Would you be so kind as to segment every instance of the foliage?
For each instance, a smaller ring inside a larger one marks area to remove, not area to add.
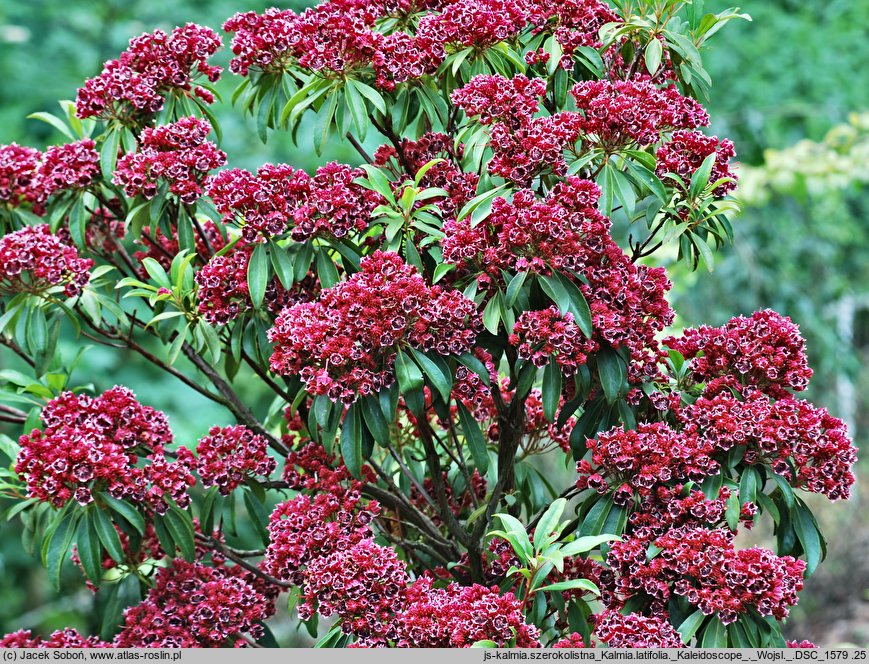
[[[732,239],[733,144],[696,131],[710,120],[701,103],[712,85],[699,52],[726,22],[748,18],[734,9],[706,14],[701,1],[458,3],[326,3],[307,10],[238,13],[223,25],[232,36],[230,70],[243,77],[230,100],[264,140],[283,131],[319,155],[330,142],[345,142],[358,152],[361,168],[331,162],[309,173],[285,164],[210,172],[227,164],[216,107],[220,69],[209,63],[221,40],[211,29],[191,24],[138,37],[54,115],[38,115],[71,141],[43,152],[1,147],[0,342],[29,368],[3,374],[0,416],[26,433],[3,446],[14,465],[3,474],[7,518],[23,522],[25,550],[38,552],[57,587],[69,557],[104,601],[99,639],[121,646],[275,645],[265,624],[283,590],[313,636],[320,616],[335,620],[322,646],[531,646],[556,644],[782,646],[781,622],[825,553],[825,541],[799,490],[847,499],[855,453],[840,421],[798,397],[811,376],[802,338],[793,322],[769,310],[660,341],[672,318],[665,270],[647,263],[660,250],[673,250],[689,268],[713,267],[713,251]],[[56,347],[63,326],[96,344],[132,351],[232,414],[237,425],[211,429],[196,447],[176,444],[164,416],[121,387],[89,397]],[[734,534],[764,515],[776,524],[776,550],[734,548]],[[577,480],[561,491],[538,469],[541,457],[576,464]],[[251,404],[235,383],[241,372],[252,372],[271,394],[269,404]],[[239,521],[249,521],[262,548],[239,548]],[[50,642],[80,646],[83,637],[72,631],[51,635]],[[376,133],[383,144],[370,156],[362,140]],[[3,643],[31,643],[30,633],[14,633]],[[612,237],[627,237],[626,253]]]

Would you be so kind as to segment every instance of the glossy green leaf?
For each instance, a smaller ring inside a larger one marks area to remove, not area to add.
[[[263,302],[264,297],[269,277],[269,258],[267,254],[266,245],[260,243],[256,244],[250,258],[247,271],[248,287],[251,300],[255,308],[260,308]]]

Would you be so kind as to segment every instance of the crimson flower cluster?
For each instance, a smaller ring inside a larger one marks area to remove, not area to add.
[[[28,204],[34,207],[35,212],[40,213],[44,196],[40,189],[35,186],[37,169],[43,155],[36,149],[12,143],[8,145],[0,145],[0,203],[11,208],[17,208],[24,204]]]
[[[585,460],[580,461],[577,468],[579,475],[576,486],[581,489],[591,488],[602,494],[608,492],[613,485],[616,489],[613,499],[618,504],[629,504],[635,492],[641,496],[647,495],[656,484],[674,481],[701,481],[707,476],[718,472],[720,465],[712,456],[715,450],[714,446],[691,431],[679,432],[663,422],[639,424],[636,430],[627,430],[617,427],[586,441],[591,454],[591,461]]]
[[[293,305],[282,312],[269,332],[274,348],[270,363],[273,371],[282,375],[300,374],[311,394],[327,394],[331,400],[352,403],[359,396],[374,393],[394,382],[393,368],[397,347],[403,344],[425,351],[433,351],[443,355],[460,354],[470,350],[481,322],[475,304],[456,291],[448,291],[437,286],[429,287],[413,266],[408,265],[395,253],[378,251],[362,260],[359,272],[333,287],[322,292],[316,301]]]
[[[458,0],[449,4],[438,14],[428,14],[420,20],[417,36],[439,44],[483,49],[516,36],[526,26],[528,18],[528,3],[523,0],[518,1],[502,0]]]
[[[580,82],[570,90],[583,117],[582,130],[586,135],[592,134],[594,138],[587,137],[593,144],[610,149],[619,148],[635,143],[643,146],[652,144],[658,141],[662,132],[677,129],[691,129],[709,124],[708,114],[699,103],[678,93],[675,87],[660,89],[648,81],[638,79],[627,81],[596,80]]]
[[[41,191],[43,196],[47,197],[59,191],[84,188],[94,183],[101,175],[99,155],[95,148],[95,142],[91,139],[87,138],[71,143],[51,147],[47,149],[37,170],[36,177],[36,185]]]
[[[608,610],[597,616],[594,633],[601,641],[607,643],[610,648],[684,648],[685,646],[679,635],[669,621],[667,615],[645,616],[634,613],[624,615],[615,610]]]
[[[30,630],[20,630],[6,635],[0,638],[0,648],[37,648],[44,649],[67,648],[111,648],[113,644],[101,641],[98,637],[85,637],[79,634],[77,630],[70,628],[65,628],[51,633],[48,638],[33,635]]]
[[[198,310],[211,325],[222,325],[236,318],[253,306],[247,281],[248,266],[255,246],[239,240],[226,254],[213,256],[196,274],[194,278],[199,288],[198,295]],[[267,284],[264,299],[267,309],[275,313],[292,302],[300,301],[318,290],[318,282],[312,278],[307,278],[295,285],[291,291],[287,291],[276,277]]]
[[[652,542],[661,552],[650,560],[647,554],[649,542],[638,538],[613,543],[606,561],[616,573],[617,592],[627,598],[643,591],[664,606],[674,592],[709,615],[715,612],[723,624],[730,624],[752,608],[762,615],[782,620],[788,615],[788,608],[798,601],[797,593],[802,589],[806,562],[789,556],[779,557],[764,548],[735,549],[731,532],[726,529],[710,529],[687,526],[670,530]]]
[[[114,387],[95,398],[66,392],[48,402],[41,413],[44,429],[36,429],[20,438],[21,450],[14,470],[26,478],[29,496],[61,508],[71,499],[81,504],[91,503],[95,491],[106,491],[115,498],[147,504],[160,515],[168,510],[168,498],[183,508],[191,502],[187,490],[196,483],[190,470],[196,465],[192,453],[186,448],[180,447],[173,462],[167,460],[163,448],[173,440],[164,414],[138,402],[131,391],[122,387]],[[149,463],[143,467],[137,465],[141,454]]]
[[[716,137],[709,137],[697,131],[681,131],[673,132],[671,139],[656,150],[656,174],[662,178],[675,175],[682,186],[687,187],[690,183],[691,177],[707,157],[715,153],[715,160],[711,173],[710,181],[714,182],[723,178],[730,178],[729,182],[722,183],[714,189],[713,196],[722,197],[736,189],[737,177],[730,169],[730,159],[736,155],[732,141],[725,139],[720,140]]]
[[[738,399],[728,390],[711,397],[701,397],[679,415],[683,421],[695,423],[708,443],[719,450],[726,451],[737,445],[747,445],[743,460],[747,464],[765,463],[795,486],[825,495],[832,500],[848,498],[855,478],[851,468],[856,461],[856,450],[848,437],[846,426],[841,420],[830,415],[826,409],[818,408],[803,400],[788,398],[772,401],[764,394],[758,391],[750,393],[743,399]]]
[[[267,478],[276,468],[276,460],[268,454],[268,441],[262,436],[241,425],[222,427],[212,427],[206,436],[199,440],[196,450],[198,457],[197,471],[204,487],[217,486],[220,493],[226,496],[230,493],[248,478],[255,477]]]
[[[90,278],[89,270],[94,264],[91,259],[80,258],[75,247],[66,244],[57,236],[51,233],[47,224],[35,226],[28,226],[0,238],[0,294],[12,294],[21,292],[40,293],[54,286],[63,285],[65,294],[70,298],[79,295]]]
[[[739,383],[755,386],[774,398],[785,398],[791,393],[787,390],[800,391],[805,390],[812,375],[805,352],[805,343],[796,324],[789,318],[769,309],[754,312],[750,317],[736,316],[721,327],[702,326],[686,329],[681,338],[669,338],[665,342],[668,347],[681,353],[691,364],[695,381],[705,382],[720,378],[733,378]]]
[[[125,622],[113,645],[120,648],[145,647],[171,648],[218,647],[226,644],[228,640],[243,640],[248,636],[255,641],[265,633],[261,621],[274,614],[274,600],[261,593],[246,572],[240,574],[229,568],[207,566],[199,562],[187,562],[181,559],[176,559],[157,573],[154,585],[143,602],[126,610],[124,614]]]
[[[573,177],[555,186],[545,198],[539,200],[531,190],[518,190],[510,203],[500,197],[494,200],[491,213],[483,223],[473,226],[469,218],[444,223],[443,256],[445,261],[457,264],[460,269],[478,273],[484,271],[492,279],[500,279],[502,270],[531,271],[547,275],[552,270],[577,272],[585,279],[576,283],[590,306],[596,341],[603,340],[616,349],[624,345],[631,350],[631,377],[637,379],[657,375],[661,350],[655,335],[672,322],[673,312],[664,296],[670,285],[663,269],[634,265],[609,235],[610,221],[595,208],[601,191],[594,183]]]
[[[224,165],[226,161],[226,154],[206,138],[213,128],[207,120],[191,116],[182,118],[173,123],[152,128],[148,127],[141,132],[141,148],[136,152],[125,155],[118,160],[113,182],[123,187],[128,197],[139,195],[149,199],[156,195],[161,181],[168,183],[170,192],[178,196],[181,201],[188,204],[194,203],[203,193],[203,183],[209,171]]]
[[[496,586],[488,587],[477,584],[465,587],[452,582],[444,588],[434,588],[432,577],[422,576],[407,588],[406,607],[396,615],[398,638],[396,645],[400,647],[458,648],[467,647],[480,640],[492,640],[500,646],[511,645],[522,648],[539,647],[539,634],[537,628],[525,623],[521,604],[512,593],[500,594]]]
[[[97,117],[104,119],[117,119],[125,122],[155,113],[163,108],[164,96],[170,93],[187,94],[191,92],[207,103],[213,102],[213,94],[201,87],[193,87],[194,79],[202,74],[212,83],[219,78],[222,68],[207,64],[209,59],[221,46],[220,37],[211,29],[189,23],[182,27],[177,27],[169,35],[160,29],[131,39],[128,47],[118,59],[106,62],[100,75],[87,80],[78,91],[76,102],[77,115],[82,118]]]
[[[535,32],[545,32],[553,34],[561,47],[563,54],[559,65],[566,70],[572,70],[574,66],[573,54],[578,47],[599,48],[601,44],[598,36],[600,28],[607,23],[621,22],[620,18],[605,3],[598,0],[561,0],[557,2],[549,2],[543,1],[531,3],[530,20],[535,27]]]
[[[542,79],[529,79],[523,75],[517,75],[511,80],[499,75],[477,75],[466,85],[452,93],[451,99],[454,105],[462,109],[471,117],[475,117],[480,124],[489,125],[501,122],[515,129],[539,111],[539,99],[546,94],[546,81]]]
[[[394,549],[378,545],[371,539],[364,539],[349,547],[339,548],[328,554],[317,557],[308,564],[305,574],[304,603],[299,606],[299,616],[303,619],[310,619],[316,611],[327,617],[336,615],[342,620],[342,629],[357,636],[361,644],[379,645],[396,638],[395,619],[396,607],[403,603],[407,580],[406,564],[399,559]]]
[[[554,306],[542,311],[527,311],[522,313],[516,322],[509,340],[512,345],[516,346],[519,358],[529,360],[536,366],[545,366],[553,357],[565,377],[572,376],[580,366],[586,363],[588,353],[593,353],[599,348],[598,344],[584,336],[570,313],[563,314]]]

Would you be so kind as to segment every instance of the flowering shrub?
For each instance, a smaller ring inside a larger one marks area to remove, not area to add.
[[[825,553],[825,542],[801,492],[848,498],[857,454],[840,419],[798,397],[812,375],[797,324],[770,310],[665,336],[675,314],[666,299],[671,283],[655,257],[663,247],[695,269],[732,235],[733,144],[702,132],[709,81],[700,54],[710,36],[739,13],[702,14],[698,2],[567,0],[329,0],[299,13],[275,9],[235,14],[219,33],[194,24],[138,36],[50,120],[71,142],[41,151],[13,144],[0,146],[0,345],[24,358],[33,375],[0,376],[0,420],[22,427],[19,442],[2,445],[15,463],[0,475],[4,494],[16,498],[5,516],[22,520],[55,586],[67,566],[97,594],[105,614],[100,636],[61,630],[45,637],[23,630],[4,636],[0,645],[35,647],[192,647],[275,645],[266,625],[281,595],[322,646],[385,647],[784,647],[780,626]],[[167,418],[120,386],[99,393],[73,384],[56,344],[62,323],[91,342],[133,351],[227,410],[236,423],[201,432],[199,441],[174,440]],[[210,60],[225,40],[232,52],[229,70],[242,79],[233,101],[253,117],[260,137],[285,129],[296,139],[302,117],[316,115],[313,149],[345,139],[360,154],[356,164],[326,163],[309,174],[288,163],[226,169],[210,86],[222,73]],[[776,526],[775,549],[737,547],[735,535],[763,518]],[[236,378],[247,373],[273,393],[272,404],[250,403]],[[538,471],[541,454],[577,471],[562,485]],[[8,403],[38,403],[30,414]],[[318,616],[333,626],[318,636]]]

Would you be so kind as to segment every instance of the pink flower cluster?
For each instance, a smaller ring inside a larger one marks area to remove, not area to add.
[[[845,424],[825,409],[815,407],[807,401],[789,398],[772,401],[763,393],[756,391],[749,394],[743,399],[737,399],[728,389],[713,397],[701,397],[679,415],[681,419],[698,427],[704,440],[719,450],[726,451],[737,445],[747,445],[743,461],[747,464],[766,463],[778,474],[784,476],[795,486],[825,495],[832,500],[848,498],[855,479],[852,469],[857,453],[848,436]]]
[[[98,637],[85,637],[79,634],[77,630],[70,628],[65,628],[51,633],[48,638],[32,635],[31,630],[21,630],[8,634],[0,638],[0,648],[38,648],[42,649],[69,648],[111,648],[113,644],[101,641]]]
[[[24,204],[30,204],[36,213],[41,213],[41,204],[44,198],[42,191],[36,185],[36,172],[42,157],[41,153],[36,149],[12,143],[8,145],[0,145],[0,203],[12,208],[19,207]]]
[[[375,644],[396,636],[394,622],[397,607],[403,603],[407,580],[406,564],[398,558],[394,549],[378,545],[372,539],[365,539],[349,547],[339,549],[311,560],[305,573],[304,603],[299,606],[299,618],[308,619],[317,611],[326,618],[336,614],[342,621],[342,630],[354,634],[364,643]]]
[[[657,375],[660,352],[656,335],[672,322],[674,314],[664,296],[671,285],[663,269],[634,265],[609,235],[610,222],[595,209],[600,193],[595,183],[571,177],[555,186],[545,198],[538,199],[531,190],[517,190],[511,203],[500,197],[494,200],[491,214],[480,224],[473,226],[468,218],[459,221],[447,221],[443,228],[446,237],[442,241],[444,260],[473,273],[485,272],[490,278],[500,280],[502,270],[525,270],[546,274],[552,270],[578,273],[585,281],[575,280],[591,309],[596,342],[605,341],[614,348],[625,346],[630,349],[632,360],[630,375],[634,379]]]
[[[659,140],[662,132],[677,129],[691,129],[709,124],[708,114],[698,102],[679,94],[675,87],[660,89],[645,80],[620,81],[596,80],[581,82],[574,86],[571,92],[583,117],[582,130],[585,135],[593,135],[594,144],[610,149],[622,147],[636,143],[642,146],[653,144]]]
[[[124,626],[113,643],[114,647],[125,648],[144,647],[163,648],[218,647],[249,637],[256,641],[265,632],[260,622],[274,613],[274,599],[262,594],[255,585],[247,572],[237,573],[235,568],[210,567],[198,562],[191,563],[177,558],[168,567],[161,568],[157,573],[155,585],[141,603],[126,610]]]
[[[127,154],[118,160],[113,182],[123,187],[128,197],[139,195],[149,199],[156,195],[161,180],[168,183],[170,192],[178,196],[181,201],[188,204],[194,203],[203,193],[203,183],[209,171],[224,165],[226,161],[226,154],[206,138],[213,128],[207,120],[192,116],[182,118],[173,123],[143,130],[141,136],[141,146],[138,152]]]
[[[557,641],[551,646],[552,648],[561,649],[586,648],[587,647],[581,635],[575,632],[568,635],[568,636]]]
[[[236,318],[253,306],[248,287],[247,278],[248,267],[254,246],[240,241],[228,253],[213,256],[196,274],[194,278],[199,287],[198,296],[199,303],[198,310],[211,325],[222,325]],[[318,284],[312,277],[294,285],[292,291],[287,291],[275,277],[267,285],[264,297],[265,307],[273,313],[293,302],[300,301],[317,292]]]
[[[47,197],[59,191],[84,188],[94,183],[101,175],[99,155],[95,148],[95,142],[88,138],[71,143],[48,148],[44,154],[36,175],[36,186],[42,191],[42,195]]]
[[[451,99],[454,105],[462,109],[471,117],[476,117],[479,124],[488,125],[503,123],[515,129],[539,111],[539,99],[546,94],[546,81],[542,79],[530,79],[520,74],[511,79],[498,75],[477,75],[466,85],[452,93]]]
[[[223,30],[229,33],[236,33],[233,37],[230,48],[235,56],[230,62],[229,71],[246,77],[252,67],[266,73],[281,73],[287,69],[290,59],[289,52],[290,42],[293,37],[293,24],[296,14],[290,10],[283,10],[272,7],[260,15],[252,11],[238,13],[223,23]]]
[[[449,4],[438,14],[429,14],[420,19],[417,37],[427,39],[436,44],[485,49],[497,43],[513,38],[526,26],[528,18],[528,4],[526,0],[458,0]]]
[[[222,69],[208,64],[208,60],[221,46],[220,37],[211,29],[189,23],[182,27],[177,27],[169,34],[159,30],[131,39],[128,47],[118,59],[106,62],[101,74],[88,80],[78,91],[76,106],[78,116],[82,118],[95,117],[120,120],[124,122],[137,121],[162,109],[165,95],[171,93],[193,93],[208,104],[213,101],[213,95],[202,87],[193,88],[194,79],[201,74],[214,83],[219,77]]]
[[[750,317],[737,316],[721,327],[702,326],[685,330],[682,337],[665,339],[666,346],[680,352],[691,364],[695,381],[706,382],[722,377],[757,387],[774,398],[786,398],[789,394],[788,390],[801,391],[805,389],[812,375],[805,352],[805,341],[800,334],[798,326],[787,317],[767,309],[753,313]]]
[[[361,506],[358,488],[346,489],[342,487],[335,491],[322,491],[311,497],[303,493],[277,506],[270,517],[269,528],[270,541],[264,561],[264,569],[278,579],[301,585],[305,580],[305,570],[310,563],[320,557],[351,548],[372,536],[368,524],[379,511],[377,503],[369,503],[366,509]]]
[[[613,499],[619,504],[629,504],[635,492],[641,496],[647,496],[655,485],[672,481],[683,482],[691,481],[698,482],[718,472],[720,465],[712,456],[715,451],[714,445],[691,432],[678,432],[663,422],[639,424],[636,430],[627,430],[617,427],[599,434],[596,438],[587,440],[587,445],[592,454],[590,460],[580,460],[577,470],[579,474],[577,485],[580,489],[592,488],[602,494],[608,492],[611,486],[617,488]]]
[[[116,498],[147,504],[159,514],[167,512],[169,498],[184,508],[191,502],[187,490],[196,483],[190,470],[196,465],[192,453],[186,448],[180,447],[173,462],[166,459],[164,448],[173,439],[164,414],[138,402],[132,392],[122,387],[114,387],[95,398],[66,392],[47,403],[42,412],[43,430],[36,429],[20,438],[21,450],[14,470],[26,478],[29,496],[62,508],[71,499],[83,505],[92,502],[94,491],[106,491]],[[139,455],[150,462],[143,467],[138,466]]]
[[[670,530],[652,542],[661,552],[650,559],[647,553],[649,541],[634,538],[613,543],[606,561],[616,573],[617,592],[626,598],[642,591],[662,603],[669,601],[671,592],[681,596],[708,615],[715,613],[724,625],[732,622],[753,607],[762,615],[782,620],[788,615],[788,608],[798,601],[797,593],[802,589],[806,563],[789,556],[778,557],[769,550],[757,547],[736,550],[733,543],[733,533],[726,529],[696,528],[688,526]]]
[[[637,505],[629,517],[633,537],[645,541],[650,541],[664,534],[670,529],[689,525],[698,527],[723,525],[725,517],[726,503],[731,494],[730,488],[722,487],[716,499],[708,499],[702,491],[696,489],[687,491],[682,483],[671,487],[660,485],[656,486],[644,496],[641,503]]]
[[[352,403],[360,395],[374,393],[394,382],[393,365],[398,347],[403,344],[425,351],[433,351],[442,355],[461,354],[470,349],[480,326],[480,318],[474,303],[457,292],[428,286],[413,266],[407,265],[396,253],[378,251],[362,260],[360,270],[348,279],[321,293],[317,301],[294,305],[284,310],[268,334],[275,347],[270,362],[272,371],[282,375],[300,374],[311,394],[327,394],[331,400]]]
[[[611,648],[684,648],[685,645],[665,614],[647,617],[634,613],[624,615],[615,610],[607,610],[596,616],[594,635]]]
[[[242,169],[222,170],[209,180],[207,192],[225,221],[240,224],[244,238],[251,243],[261,234],[267,237],[280,235],[286,229],[298,191],[298,180],[309,177],[303,172],[283,164],[264,164],[254,174]]]
[[[212,427],[206,436],[199,440],[196,451],[199,458],[197,470],[203,485],[207,488],[216,485],[221,494],[228,495],[243,482],[250,477],[261,477],[266,478],[276,469],[276,460],[268,454],[268,441],[243,425],[222,427]]]
[[[477,584],[465,587],[452,582],[444,588],[434,588],[432,577],[422,576],[407,589],[407,603],[403,611],[397,612],[397,647],[457,648],[469,647],[478,640],[492,640],[500,646],[512,645],[519,648],[539,647],[539,634],[537,628],[525,623],[521,604],[512,593],[499,594],[497,586],[488,587]]]
[[[65,294],[69,297],[74,297],[80,294],[90,278],[89,270],[94,264],[92,260],[80,258],[75,247],[67,245],[57,236],[52,234],[47,225],[28,226],[0,238],[0,294],[10,294],[22,292],[37,293],[42,292],[54,286],[63,285]]]
[[[295,170],[288,166],[265,164],[255,175],[240,168],[221,172],[209,183],[209,194],[226,221],[240,223],[244,239],[252,243],[260,235],[267,237],[279,235],[284,232],[289,224],[293,225],[291,236],[295,241],[304,241],[316,235],[342,238],[351,230],[362,231],[367,227],[371,211],[379,202],[379,195],[353,183],[354,179],[364,175],[364,171],[334,162],[317,169],[313,177],[300,170]]]
[[[622,21],[602,0],[559,0],[555,2],[548,0],[540,0],[531,4],[530,21],[535,26],[535,32],[553,33],[564,54],[559,64],[563,69],[572,70],[574,65],[573,56],[575,50],[580,47],[599,48],[600,42],[598,34],[601,27],[608,23]]]
[[[566,377],[572,376],[580,366],[587,362],[587,354],[595,352],[599,344],[583,336],[571,313],[563,314],[553,305],[544,311],[524,311],[515,324],[508,341],[517,348],[519,358],[531,361],[534,365],[540,367],[546,365],[553,357]]]
[[[669,174],[677,175],[680,185],[687,187],[693,175],[707,157],[715,153],[715,161],[711,172],[710,183],[723,178],[729,178],[733,181],[723,183],[714,189],[713,196],[722,197],[736,189],[737,177],[730,169],[730,159],[735,156],[734,146],[731,140],[705,136],[700,131],[675,131],[671,138],[656,151],[656,174],[663,179]]]

